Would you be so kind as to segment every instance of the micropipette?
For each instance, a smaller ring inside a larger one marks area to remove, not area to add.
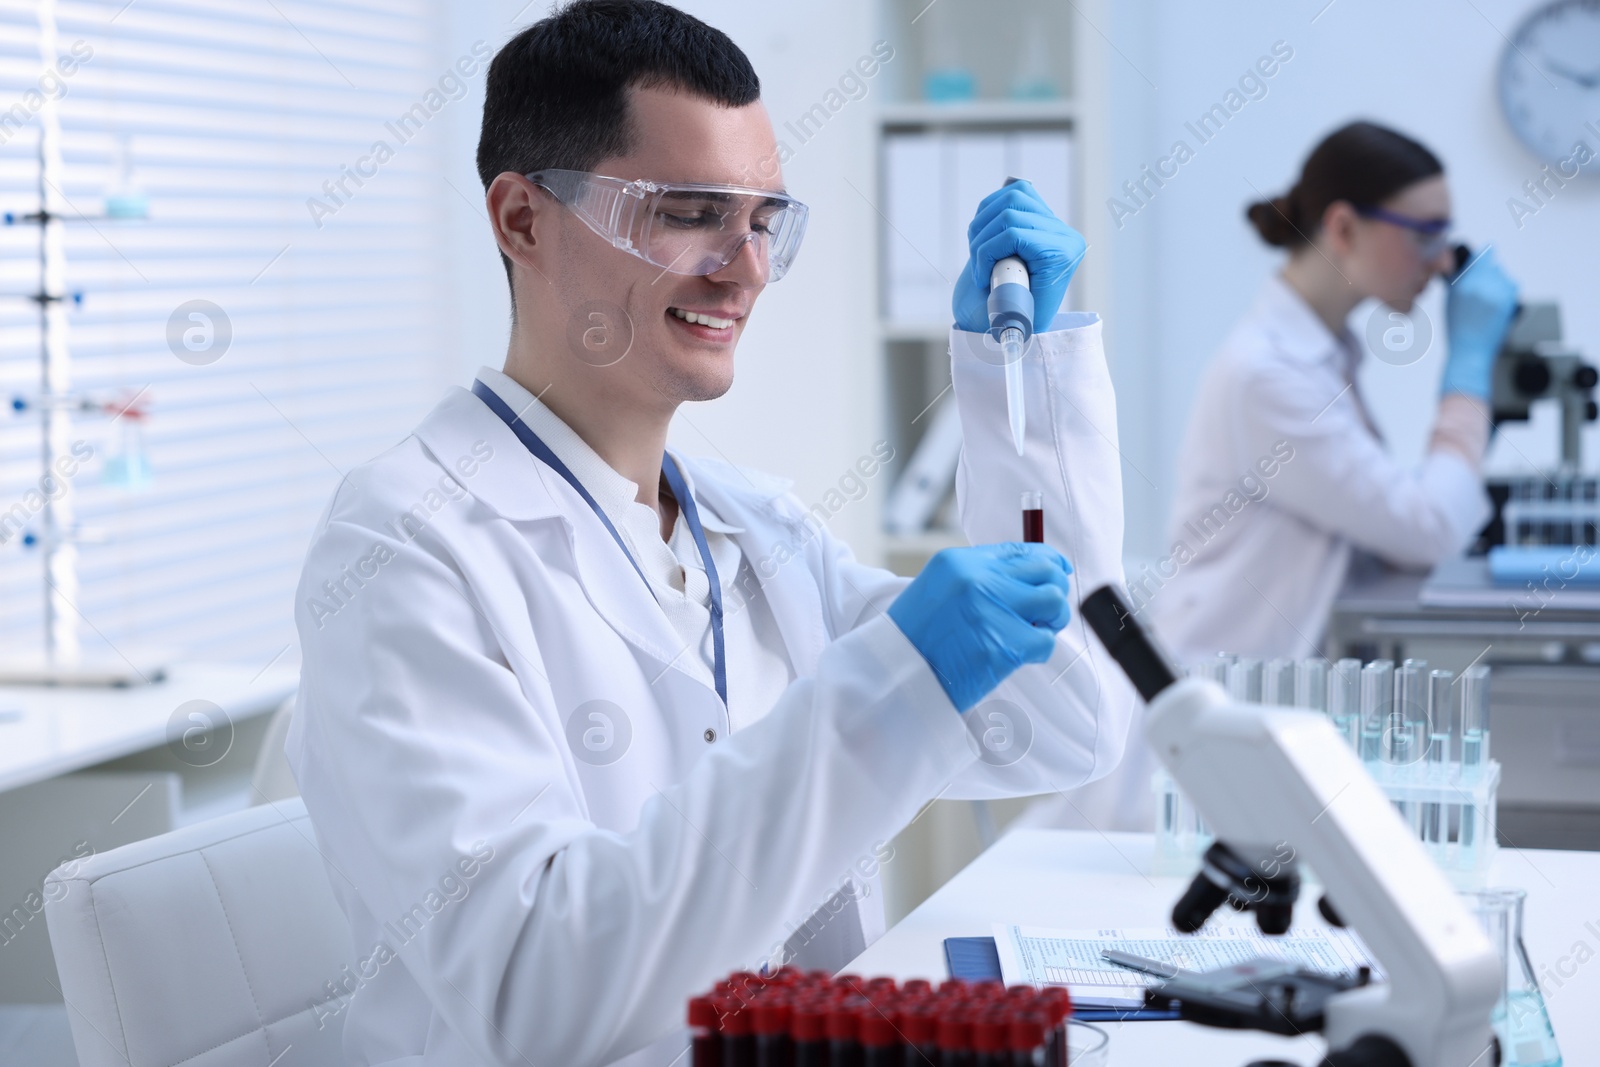
[[[1028,340],[1032,337],[1034,307],[1027,267],[1020,257],[1013,255],[999,260],[992,269],[987,307],[989,318],[989,332],[999,345],[1004,363],[1008,414],[1014,445],[1019,456],[1023,455],[1026,418],[1022,359]],[[1019,180],[1008,176],[1007,185]]]

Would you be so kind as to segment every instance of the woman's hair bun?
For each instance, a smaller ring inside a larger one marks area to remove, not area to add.
[[[1415,183],[1444,173],[1441,162],[1427,148],[1404,134],[1371,122],[1356,120],[1330,133],[1312,150],[1291,190],[1285,195],[1252,203],[1246,210],[1247,218],[1264,241],[1273,246],[1295,249],[1307,244],[1318,234],[1329,205],[1341,201],[1359,208],[1378,206]]]
[[[1275,247],[1290,247],[1305,241],[1291,194],[1254,202],[1246,210],[1247,218],[1265,242]]]

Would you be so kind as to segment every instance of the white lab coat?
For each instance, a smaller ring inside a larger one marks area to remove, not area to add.
[[[357,958],[318,1015],[342,1012],[351,1062],[366,1064],[669,1064],[682,1052],[685,999],[735,968],[758,965],[842,885],[870,887],[886,842],[931,798],[1023,795],[1080,785],[1117,763],[1136,697],[1079,618],[1072,619],[1049,663],[1022,669],[994,695],[1016,703],[1033,738],[1023,759],[979,761],[968,731],[922,657],[883,612],[906,581],[858,562],[775,479],[705,460],[687,460],[701,506],[738,528],[798,676],[765,717],[732,735],[714,690],[675,665],[682,643],[590,508],[467,389],[453,389],[412,435],[344,480],[314,536],[295,605],[305,664],[287,751],[319,837],[335,892],[351,921]],[[1112,391],[1095,315],[1063,314],[1027,363],[1030,433],[1024,462],[1009,443],[1002,370],[976,357],[981,336],[952,331],[953,382],[967,436],[958,482],[964,530],[974,543],[1018,539],[1020,492],[1043,490],[1050,540],[1073,561],[1078,594],[1121,578],[1122,509]],[[601,766],[568,739],[571,719],[603,700],[627,722],[621,757]],[[881,893],[860,902],[881,929]]]
[[[1388,454],[1353,383],[1361,349],[1348,332],[1337,338],[1282,278],[1274,275],[1227,338],[1206,371],[1178,460],[1178,484],[1166,546],[1157,560],[1127,577],[1131,601],[1174,655],[1189,664],[1223,651],[1255,657],[1305,657],[1319,653],[1329,608],[1345,580],[1353,552],[1360,548],[1396,566],[1428,567],[1463,550],[1488,517],[1489,505],[1477,472],[1454,451],[1434,451],[1416,468],[1404,467]],[[1155,818],[1150,778],[1158,763],[1137,730],[1114,774],[1033,815],[1042,822],[1149,831]]]

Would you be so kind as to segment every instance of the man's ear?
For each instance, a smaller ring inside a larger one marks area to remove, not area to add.
[[[518,265],[542,272],[544,265],[540,262],[549,246],[544,236],[547,232],[547,215],[554,204],[553,199],[522,175],[508,170],[496,176],[486,191],[486,204],[492,230],[497,244],[504,255]]]

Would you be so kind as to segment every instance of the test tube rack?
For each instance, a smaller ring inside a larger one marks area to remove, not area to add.
[[[1380,759],[1363,759],[1364,766],[1450,881],[1459,889],[1485,888],[1497,849],[1497,797],[1501,774],[1499,762],[1489,758],[1474,764],[1459,759],[1439,758],[1396,762]],[[1187,877],[1198,868],[1201,857],[1214,839],[1202,816],[1163,768],[1157,768],[1150,780],[1155,799],[1156,822],[1152,874]],[[1262,686],[1263,668],[1258,661],[1236,660],[1224,654],[1195,668],[1191,673],[1211,677],[1225,686],[1236,701],[1296,707],[1330,715],[1336,703],[1327,692],[1319,701],[1316,686],[1296,685],[1296,700],[1272,699],[1273,686]],[[1338,684],[1322,660],[1307,660],[1295,666],[1296,675],[1325,679],[1330,687]],[[1334,722],[1347,744],[1359,754],[1360,734],[1353,724]],[[1272,661],[1264,673],[1270,678],[1276,665],[1280,670],[1287,661]]]
[[[1104,1033],[1072,1020],[1071,996],[1065,987],[1004,986],[998,981],[947,980],[937,987],[920,978],[901,983],[890,977],[871,978],[784,966],[772,975],[738,971],[688,1003],[692,1067],[902,1067],[906,1064],[958,1063],[978,1067],[1064,1067],[1069,1063],[1100,1062],[1090,1051],[1104,1052]]]
[[[1511,546],[1564,546],[1595,545],[1600,524],[1600,478],[1559,474],[1553,478],[1524,478],[1511,483],[1502,512],[1505,544]]]

